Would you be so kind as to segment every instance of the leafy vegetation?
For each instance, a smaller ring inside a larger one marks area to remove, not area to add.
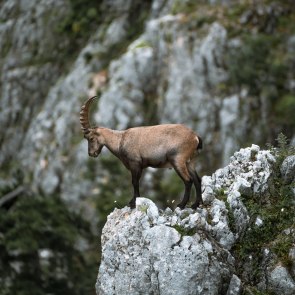
[[[190,13],[196,9],[199,3],[197,1],[189,0],[187,1],[175,0],[172,6],[171,11],[172,14],[183,13]]]
[[[90,35],[97,26],[99,22],[99,17],[101,9],[101,5],[102,1],[91,0],[86,1],[80,0],[70,0],[71,12],[68,17],[63,20],[59,27],[60,32],[66,33],[76,39],[84,39],[82,40],[88,39]]]
[[[268,148],[276,158],[275,171],[277,177],[279,177],[280,173],[279,168],[280,170],[281,165],[286,157],[290,156],[295,154],[295,146],[291,144],[290,143],[287,137],[282,133],[281,132],[276,140],[277,144],[277,147],[274,146],[270,144],[266,144]]]
[[[178,224],[174,225],[173,228],[175,228],[181,235],[182,236],[193,236],[196,232],[197,228],[185,228],[185,227]]]
[[[230,228],[232,232],[234,232],[236,231],[235,226],[235,218],[233,212],[233,211],[230,207],[229,203],[227,201],[227,195],[224,189],[222,188],[218,189],[220,190],[215,191],[215,196],[219,199],[223,201],[224,201],[227,210],[228,222],[229,228]]]
[[[289,145],[285,136],[281,134],[278,138],[278,147],[269,146],[276,158],[276,164],[274,164],[273,186],[269,193],[265,195],[253,195],[251,198],[242,196],[243,201],[246,206],[250,216],[250,223],[249,228],[240,239],[234,248],[234,254],[238,262],[238,269],[242,277],[245,264],[251,268],[251,275],[244,279],[248,284],[253,286],[258,283],[261,277],[261,272],[264,259],[264,251],[270,251],[277,255],[277,259],[287,267],[290,267],[291,263],[288,254],[291,247],[294,241],[294,237],[295,223],[294,214],[295,206],[293,200],[294,198],[293,193],[294,183],[289,184],[285,184],[282,179],[280,173],[280,167],[283,161],[287,156],[295,154],[294,146]],[[257,216],[264,222],[260,225],[255,224]]]
[[[289,80],[295,77],[294,55],[289,43],[290,36],[295,33],[295,28],[292,24],[295,18],[295,9],[293,4],[289,1],[283,3],[276,1],[260,1],[259,6],[261,15],[257,16],[257,12],[258,6],[250,5],[246,0],[244,3],[235,5],[227,12],[227,23],[225,23],[230,35],[235,37],[238,36],[241,42],[241,45],[230,47],[227,51],[226,62],[228,69],[229,77],[227,83],[227,91],[231,89],[236,92],[243,88],[247,89],[250,96],[257,97],[256,106],[262,99],[266,99],[269,109],[268,127],[270,127],[274,130],[282,129],[287,136],[291,136],[295,127],[295,123],[293,114],[295,109],[295,97],[294,88],[290,87]],[[277,14],[272,13],[276,10]],[[252,107],[254,112],[255,106]]]
[[[91,233],[88,223],[78,214],[69,211],[61,199],[57,197],[45,197],[22,193],[9,208],[0,207],[0,278],[1,294],[68,294],[94,294],[94,285],[98,263],[94,250],[89,249],[85,251],[78,246],[79,242],[84,242],[89,245],[93,244],[94,238]]]
[[[144,40],[142,40],[136,44],[136,47],[135,45],[134,50],[140,48],[149,48],[153,46],[147,41],[143,39]]]
[[[274,110],[277,115],[278,121],[285,125],[290,124],[293,128],[295,125],[295,115],[294,117],[295,111],[295,95],[290,93],[282,96],[280,100],[278,101],[274,107]]]
[[[70,0],[71,13],[60,23],[58,29],[59,33],[64,34],[70,40],[71,46],[69,46],[67,54],[70,56],[74,56],[90,37],[94,31],[100,28],[99,38],[102,43],[104,42],[106,32],[112,21],[117,17],[116,14],[120,15],[120,10],[116,11],[116,8],[111,6],[114,4],[108,4],[104,1],[88,0],[90,1],[76,0]],[[128,12],[125,27],[126,33],[123,40],[120,40],[111,46],[106,48],[106,51],[100,51],[95,57],[102,61],[103,67],[107,67],[108,63],[113,59],[125,52],[127,46],[143,31],[144,21],[147,18],[151,2],[146,0],[144,1],[135,1],[129,10],[124,12]],[[85,59],[88,63],[93,57],[91,53],[87,52],[85,54]]]
[[[143,213],[147,214],[147,209],[148,211],[149,205],[147,204],[143,204],[138,207],[139,211],[141,211]]]
[[[278,42],[271,36],[260,34],[262,35],[248,35],[244,36],[242,45],[238,48],[233,48],[229,53],[228,60],[229,74],[229,79],[228,83],[237,87],[248,86],[250,95],[258,95],[263,87],[269,86],[273,79],[279,82],[285,80],[286,70],[284,64],[276,65],[276,66],[272,64],[272,58],[269,56],[272,54],[271,50]],[[283,73],[284,77],[272,77],[274,76],[278,76]],[[282,85],[278,85],[278,87],[282,87]],[[241,68],[241,63],[244,66]]]

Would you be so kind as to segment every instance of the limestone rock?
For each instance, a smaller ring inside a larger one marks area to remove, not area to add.
[[[242,293],[245,276],[250,276],[252,256],[250,255],[243,271],[235,269],[237,264],[234,247],[239,239],[249,228],[250,218],[245,202],[251,198],[259,198],[269,191],[273,184],[273,172],[275,159],[269,151],[261,150],[259,146],[253,145],[235,153],[228,166],[218,170],[211,176],[203,177],[203,194],[205,206],[193,210],[189,208],[182,210],[177,208],[173,211],[169,208],[160,211],[152,201],[144,198],[137,198],[135,211],[126,207],[120,210],[116,209],[109,215],[102,234],[102,259],[96,285],[96,290],[98,295],[109,294],[216,294],[238,295]],[[278,257],[271,250],[264,247],[261,265],[257,266],[261,274],[260,281],[255,288],[262,291],[270,291],[277,295],[294,293],[294,247],[289,250],[289,257],[292,262],[292,267],[290,272],[278,263]],[[263,227],[264,221],[260,215],[251,223],[258,228]],[[284,234],[292,234],[292,229],[285,229]],[[239,277],[235,274],[240,271]]]
[[[284,160],[280,169],[283,179],[286,184],[290,184],[291,182],[295,180],[295,155],[287,157],[285,160]]]
[[[285,267],[279,266],[278,266],[270,273],[269,280],[270,289],[277,294],[291,295],[295,293],[295,283],[294,281],[288,272]]]
[[[295,275],[295,247],[292,247],[289,252],[289,257],[291,261],[292,265],[291,268],[291,272],[294,279]]]
[[[234,273],[231,279],[229,287],[227,292],[226,295],[237,295],[241,294],[242,289],[241,282],[241,281]]]
[[[202,210],[192,215],[188,212],[179,210],[174,214],[177,218],[176,224],[164,211],[158,216],[153,203],[149,200],[141,198],[137,200],[137,210],[130,210],[129,208],[117,209],[109,216],[102,235],[102,261],[96,286],[97,294],[195,294],[220,294],[226,289],[231,277],[233,260],[229,252],[221,248],[206,233],[205,229],[202,225]],[[191,235],[184,234],[192,229],[196,232]],[[161,218],[165,218],[165,223],[156,224]],[[149,210],[154,211],[151,219]]]
[[[228,166],[218,170],[210,177],[202,178],[206,181],[203,183],[204,189],[204,200],[214,200],[214,196],[218,196],[221,195],[226,201],[230,209],[232,210],[235,221],[234,228],[235,226],[236,237],[243,233],[247,227],[249,220],[248,212],[242,200],[242,196],[247,199],[252,195],[258,193],[262,193],[269,189],[269,185],[272,181],[272,166],[275,161],[274,156],[268,151],[261,151],[258,145],[253,145],[249,148],[243,149],[233,154],[235,155],[231,157],[231,161]],[[212,207],[214,209],[214,201]]]
[[[4,144],[0,146],[0,162],[1,164],[10,157],[15,155],[15,150],[19,149],[22,145],[25,134],[29,125],[40,109],[50,88],[58,78],[60,74],[60,66],[64,58],[64,52],[69,44],[67,38],[58,32],[57,28],[62,19],[66,18],[70,12],[69,2],[65,0],[59,1],[46,0],[38,1],[13,1],[2,1],[0,8],[0,17],[1,21],[0,30],[0,70],[1,74],[0,89],[1,98],[0,103],[0,124],[5,128],[5,132],[1,136],[1,140]]]

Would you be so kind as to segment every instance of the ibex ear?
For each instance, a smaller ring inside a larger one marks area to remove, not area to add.
[[[97,128],[94,130],[94,134],[98,136],[102,135],[101,134],[99,128]]]

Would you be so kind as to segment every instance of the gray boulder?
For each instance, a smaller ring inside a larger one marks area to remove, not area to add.
[[[281,266],[276,266],[270,273],[269,277],[269,281],[270,289],[276,294],[292,295],[295,294],[295,283],[294,281],[285,267]]]
[[[241,283],[241,279],[240,281],[239,277],[234,274],[233,275],[231,279],[229,287],[227,292],[226,295],[237,295],[241,294],[242,288]]]
[[[295,155],[293,155],[288,157],[283,161],[283,162],[280,169],[281,173],[283,179],[286,184],[290,184],[291,182],[295,180]]]
[[[194,294],[220,294],[226,291],[231,278],[234,259],[228,251],[219,246],[213,238],[206,232],[205,209],[200,209],[194,214],[190,215],[190,210],[176,210],[175,214],[168,210],[158,213],[156,207],[151,201],[144,198],[138,198],[136,210],[132,210],[126,207],[120,210],[116,209],[109,216],[102,235],[102,261],[96,286],[97,294],[181,294],[185,295]]]

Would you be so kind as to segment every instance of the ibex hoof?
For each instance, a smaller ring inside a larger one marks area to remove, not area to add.
[[[176,206],[179,207],[182,211],[185,207],[186,206],[181,203]]]
[[[134,201],[130,201],[129,204],[128,204],[131,209],[135,209],[136,205]]]
[[[194,210],[196,210],[202,203],[203,202],[199,203],[195,203],[190,207]]]

